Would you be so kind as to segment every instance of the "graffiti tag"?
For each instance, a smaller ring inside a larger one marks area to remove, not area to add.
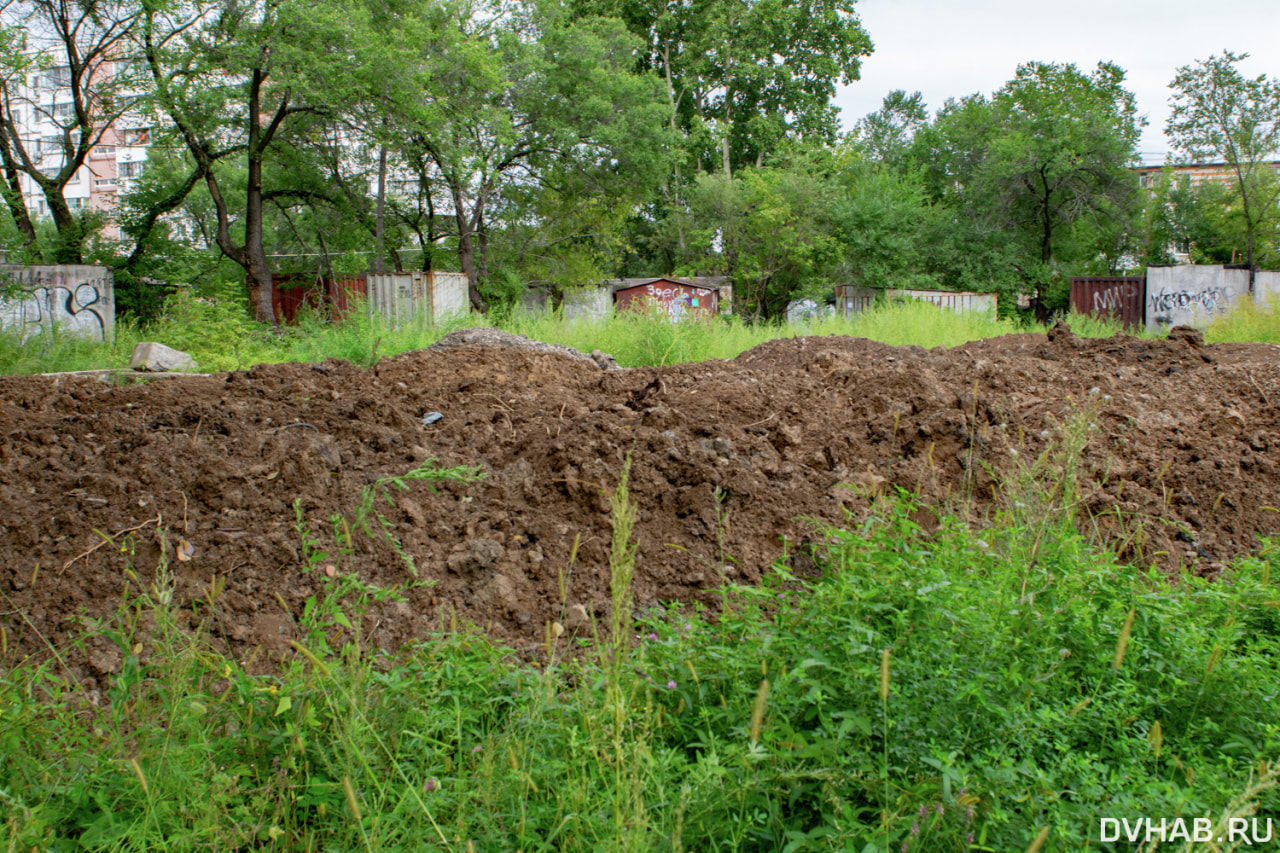
[[[1150,309],[1154,312],[1194,311],[1198,309],[1205,312],[1226,313],[1230,308],[1230,295],[1224,288],[1215,286],[1199,291],[1181,290],[1171,291],[1162,288],[1159,292],[1149,296]]]
[[[1122,307],[1124,298],[1134,296],[1135,287],[1131,285],[1119,285],[1105,290],[1094,291],[1093,296],[1093,313],[1118,312]]]
[[[0,327],[15,328],[23,339],[38,331],[50,335],[56,327],[59,331],[84,335],[103,342],[110,322],[104,312],[105,300],[97,282],[82,282],[77,284],[40,284],[22,289],[11,299],[0,303]]]

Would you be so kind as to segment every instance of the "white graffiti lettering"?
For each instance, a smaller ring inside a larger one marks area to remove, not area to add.
[[[1124,298],[1133,298],[1135,289],[1132,285],[1119,285],[1103,290],[1093,292],[1093,312],[1098,313],[1118,310],[1122,308]]]
[[[1185,290],[1174,291],[1163,289],[1149,296],[1149,308],[1155,312],[1190,311],[1197,309],[1207,312],[1226,313],[1230,307],[1230,294],[1223,288],[1216,286],[1197,291]]]

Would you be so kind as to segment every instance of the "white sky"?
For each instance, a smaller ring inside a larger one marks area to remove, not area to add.
[[[876,49],[863,63],[861,79],[839,91],[836,98],[846,128],[880,107],[883,97],[891,90],[921,91],[931,113],[948,99],[978,92],[989,96],[1015,75],[1017,64],[1030,61],[1072,63],[1088,74],[1099,61],[1112,61],[1127,71],[1126,86],[1137,95],[1139,112],[1149,118],[1139,150],[1153,154],[1169,150],[1163,129],[1168,116],[1168,87],[1179,67],[1227,50],[1251,55],[1240,67],[1245,75],[1280,77],[1280,0],[1077,0],[1069,4],[1030,0],[859,0],[855,8]]]

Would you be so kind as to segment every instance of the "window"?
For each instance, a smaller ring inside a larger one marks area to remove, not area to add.
[[[95,190],[107,188],[113,188],[117,186],[117,179],[113,177],[107,177],[103,178],[96,178],[94,181],[94,188]]]
[[[145,169],[146,163],[141,161],[135,162],[122,162],[117,165],[118,176],[122,178],[136,178],[141,176]]]
[[[70,87],[71,77],[69,66],[57,66],[46,70],[35,77],[34,88],[54,89]]]
[[[388,195],[395,196],[409,197],[416,196],[419,191],[419,181],[415,179],[407,180],[388,180],[386,186],[386,191]]]
[[[114,159],[116,152],[115,146],[111,145],[99,145],[92,149],[91,154],[91,159]]]
[[[126,146],[145,146],[150,144],[150,128],[139,128],[133,129],[125,130],[123,134],[123,144]]]
[[[38,156],[43,157],[60,153],[61,151],[61,138],[58,136],[44,136],[39,139],[38,144]]]
[[[69,209],[73,211],[79,211],[85,209],[87,205],[87,199],[80,197],[66,198]]]
[[[52,113],[55,118],[67,118],[74,116],[74,104],[70,103],[55,103],[52,108]]]

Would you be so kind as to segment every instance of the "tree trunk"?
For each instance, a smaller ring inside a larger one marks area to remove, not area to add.
[[[272,276],[264,246],[263,221],[263,173],[262,152],[258,145],[258,119],[256,111],[251,119],[246,195],[245,237],[242,263],[251,281],[251,287],[256,285],[255,318],[260,322],[272,325],[276,324],[273,305],[273,289]]]
[[[458,256],[462,271],[467,277],[470,303],[474,310],[487,314],[487,305],[480,293],[478,275],[475,262],[475,249],[471,224],[464,210],[464,202],[460,188],[453,188],[455,216],[458,229]]]
[[[1229,147],[1227,153],[1227,160],[1231,164],[1236,177],[1239,189],[1245,221],[1247,247],[1247,262],[1249,269],[1248,291],[1251,297],[1255,296],[1254,241],[1254,234],[1255,224],[1251,216],[1248,183],[1244,167],[1240,161],[1239,152],[1233,147]],[[1252,175],[1252,165],[1249,170]],[[1233,250],[1233,264],[1235,259]]]
[[[1041,202],[1041,209],[1043,220],[1041,255],[1041,262],[1048,264],[1052,259],[1052,211],[1050,205],[1052,191],[1048,184],[1048,179],[1041,169],[1041,180],[1043,188],[1043,194]]]
[[[388,154],[386,144],[380,146],[378,179],[375,218],[375,234],[376,252],[374,264],[374,272],[381,275],[384,271],[384,265],[383,258],[385,250],[385,218],[386,184]]]
[[[4,157],[5,163],[5,185],[3,189],[3,196],[12,217],[23,239],[24,248],[35,248],[36,240],[35,229],[29,214],[21,188],[20,178],[16,170],[11,166],[9,152],[5,151]]]
[[[58,185],[41,186],[57,231],[57,242],[53,259],[58,264],[80,265],[83,261],[83,246],[85,239],[83,225],[72,213]]]

